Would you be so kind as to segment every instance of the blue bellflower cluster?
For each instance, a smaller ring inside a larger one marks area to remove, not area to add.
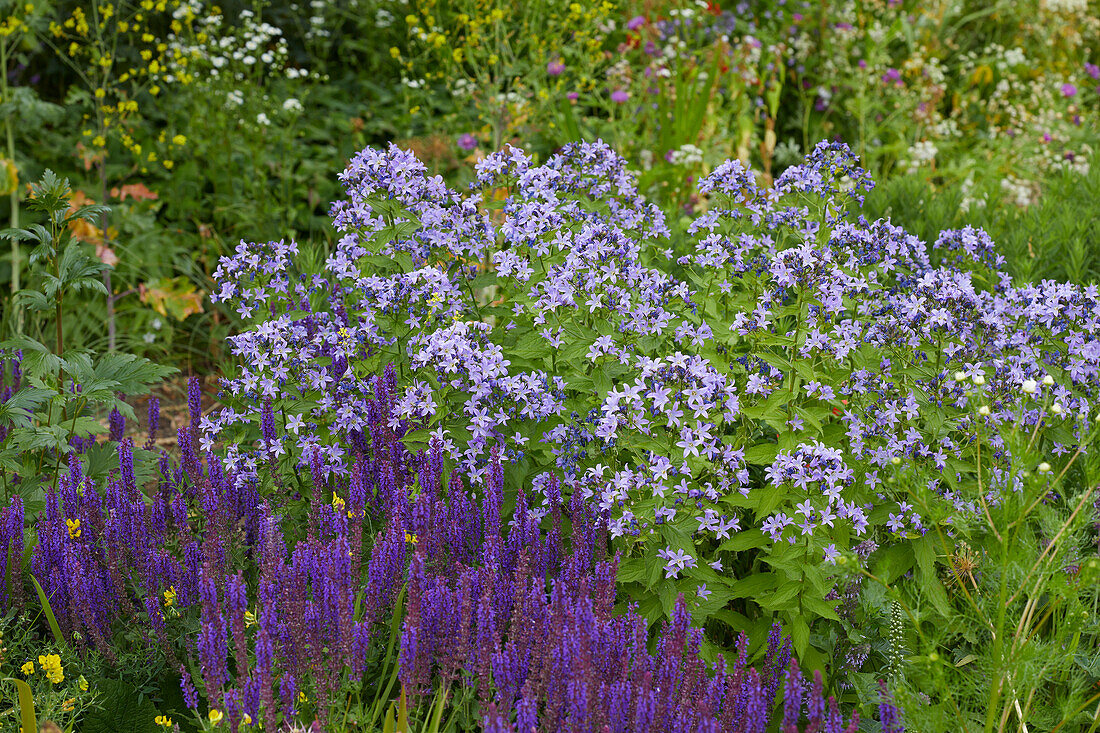
[[[933,524],[950,525],[1019,483],[1021,466],[1000,433],[1007,429],[1035,430],[1034,447],[1057,457],[1083,444],[1100,384],[1100,295],[1097,288],[1050,282],[1018,285],[1004,272],[987,236],[975,230],[944,232],[932,248],[888,221],[869,222],[857,212],[871,180],[844,144],[822,143],[766,190],[738,160],[719,165],[697,185],[710,205],[675,238],[660,210],[643,199],[624,160],[602,142],[569,144],[540,164],[511,146],[479,161],[470,193],[455,192],[397,146],[358,153],[341,177],[348,195],[331,209],[340,240],[321,268],[310,271],[296,243],[241,244],[217,269],[217,300],[234,302],[252,325],[232,340],[241,372],[222,383],[227,409],[200,420],[202,448],[226,444],[225,470],[239,481],[256,481],[258,468],[273,461],[303,470],[314,464],[325,482],[350,474],[353,446],[363,444],[374,371],[393,361],[393,423],[408,424],[423,446],[434,440],[475,487],[485,487],[494,452],[532,478],[532,515],[546,517],[554,499],[546,489],[580,495],[605,517],[610,534],[634,557],[660,549],[667,577],[700,584],[700,596],[733,580],[720,569],[733,548],[796,545],[825,564],[871,536],[884,544],[920,537]]]

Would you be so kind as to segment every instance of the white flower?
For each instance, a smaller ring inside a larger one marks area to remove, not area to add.
[[[143,335],[143,340],[147,343],[153,343],[156,337],[154,333],[148,332]]]
[[[1041,473],[1046,473],[1050,472],[1051,468],[1050,464],[1046,462],[1039,463],[1039,465],[1037,470]]]
[[[1054,385],[1054,378],[1048,374],[1043,377],[1042,381],[1044,385],[1049,386]]]
[[[985,378],[983,374],[979,373],[972,376],[972,382],[976,385],[980,386],[984,384]]]
[[[967,375],[965,371],[958,371],[954,373],[954,378],[956,382],[961,382],[967,380]]]
[[[256,119],[257,123],[261,125],[266,126],[270,124],[270,120],[265,113],[262,112],[257,115]]]
[[[155,318],[151,323],[152,327],[156,330],[162,329],[163,323],[160,318]]]
[[[985,416],[989,415],[991,411],[988,405],[981,405],[978,410],[979,415]]]
[[[282,107],[284,111],[299,112],[303,109],[301,102],[295,98],[288,98],[283,102]]]
[[[1037,387],[1037,381],[1030,379],[1023,381],[1021,387],[1022,391],[1028,394],[1032,394],[1036,391]]]
[[[1063,408],[1060,403],[1055,402],[1050,408],[1050,412],[1055,415],[1060,415],[1064,412]]]

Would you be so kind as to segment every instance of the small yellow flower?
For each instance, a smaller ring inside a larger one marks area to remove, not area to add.
[[[341,498],[334,492],[332,502],[332,506],[335,510],[339,511],[343,510],[346,505],[344,500]]]
[[[209,712],[208,718],[211,723],[217,725],[224,719],[224,715],[219,709],[212,708]]]
[[[168,159],[163,161],[163,164],[166,169],[170,169],[173,167],[174,163],[172,160]]]
[[[74,711],[76,702],[75,698],[70,698],[62,702],[62,708],[63,712],[70,713]]]
[[[174,724],[171,718],[167,716],[163,715],[158,715],[155,719],[155,723],[159,726],[166,728],[171,728]]]
[[[176,134],[172,139],[172,143],[176,146],[181,146],[186,145],[187,139],[184,135],[180,134]]]
[[[21,666],[21,671],[24,675],[29,676],[34,674],[35,670],[34,664],[31,660]]]
[[[298,696],[298,700],[300,703],[304,703],[308,701],[308,699],[304,692],[300,691],[299,690]]]
[[[80,526],[80,518],[75,519],[67,519],[66,522],[68,530],[68,534],[71,539],[79,539],[82,532]]]
[[[256,625],[257,622],[255,614],[248,610],[244,611],[244,616],[246,628]]]
[[[39,664],[43,669],[51,682],[56,685],[61,683],[64,679],[63,669],[59,655],[53,654],[48,655],[40,655],[38,659]]]
[[[101,86],[95,90],[94,95],[97,99],[103,99],[106,95],[105,91]]]
[[[163,593],[163,601],[165,607],[171,607],[175,604],[177,597],[177,592],[173,585]]]
[[[411,544],[415,545],[418,543],[418,539],[417,535],[409,533],[410,532],[405,532],[405,541]]]
[[[89,687],[87,679],[82,675],[78,679],[78,683],[79,689],[83,692],[87,692]]]

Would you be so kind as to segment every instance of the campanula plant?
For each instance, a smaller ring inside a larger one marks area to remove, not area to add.
[[[226,467],[243,477],[266,460],[305,464],[316,447],[326,475],[348,470],[343,442],[362,429],[372,370],[391,360],[398,369],[395,414],[419,427],[405,438],[413,446],[439,439],[449,458],[481,486],[494,449],[540,492],[553,477],[607,514],[611,534],[624,554],[618,576],[650,620],[666,615],[683,592],[697,617],[760,632],[777,617],[790,628],[798,654],[807,654],[814,618],[835,619],[833,563],[839,554],[873,538],[884,558],[897,546],[920,558],[935,555],[927,529],[971,516],[1015,488],[1020,465],[997,431],[1015,423],[1036,432],[1035,446],[1053,461],[1083,442],[1097,374],[1096,290],[1065,284],[1015,287],[984,232],[966,229],[944,232],[930,247],[887,221],[869,222],[858,215],[858,203],[873,183],[844,145],[824,143],[765,191],[737,160],[720,165],[698,185],[711,202],[673,247],[664,215],[640,197],[624,161],[601,142],[568,145],[541,166],[513,147],[481,160],[471,194],[452,191],[399,148],[362,151],[341,176],[350,196],[332,207],[340,242],[319,271],[303,271],[293,241],[242,246],[220,266],[218,299],[230,300],[257,325],[232,340],[245,365],[225,391],[242,403],[203,424],[209,446],[230,424],[259,423],[254,448],[232,441]],[[902,472],[921,474],[932,497],[919,509]]]

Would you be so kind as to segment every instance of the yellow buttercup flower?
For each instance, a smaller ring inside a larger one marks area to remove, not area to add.
[[[210,722],[216,725],[220,723],[224,719],[224,714],[220,710],[212,708],[209,712],[208,719],[209,717]]]

